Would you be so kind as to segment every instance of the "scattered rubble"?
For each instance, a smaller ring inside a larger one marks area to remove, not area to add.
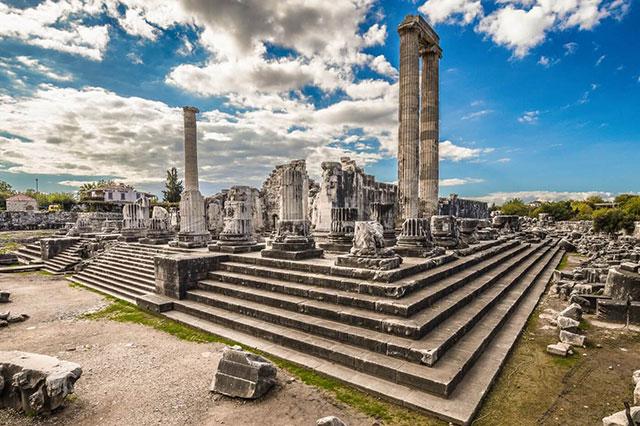
[[[557,355],[565,357],[573,354],[573,352],[570,344],[560,342],[556,344],[551,344],[547,346],[547,352],[554,355]]]
[[[81,377],[82,369],[80,365],[44,355],[15,351],[9,352],[0,352],[0,408],[10,408],[24,412],[29,415],[49,413],[62,405],[66,396],[73,392],[75,382]]]
[[[260,356],[245,351],[238,346],[225,348],[212,383],[209,390],[228,396],[249,399],[255,399],[261,397],[275,385],[277,371],[274,365],[266,359]]]
[[[10,302],[10,293],[5,291],[0,291],[0,303],[6,303]]]
[[[627,414],[625,410],[624,410],[602,419],[603,426],[630,426],[627,418]],[[636,424],[640,423],[640,407],[631,407],[630,412],[631,418]]]

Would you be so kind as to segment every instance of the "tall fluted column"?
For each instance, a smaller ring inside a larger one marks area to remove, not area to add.
[[[439,66],[440,52],[434,45],[422,49],[421,54],[423,63],[422,74],[422,96],[420,120],[420,172],[419,193],[421,216],[427,218],[438,214],[439,161]]]
[[[185,191],[194,190],[199,189],[198,176],[197,147],[197,139],[196,114],[200,111],[194,107],[187,106],[183,107],[184,119],[184,147],[185,169]]]
[[[411,25],[405,26],[401,25],[398,30],[400,35],[399,96],[398,162],[398,195],[400,207],[399,213],[401,221],[419,216],[419,195],[418,191],[419,171],[419,41],[418,31]]]

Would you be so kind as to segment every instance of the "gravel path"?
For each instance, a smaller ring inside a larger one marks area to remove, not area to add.
[[[97,321],[78,319],[79,314],[104,307],[107,303],[100,295],[78,288],[71,288],[63,278],[33,274],[0,274],[0,289],[12,292],[12,303],[0,305],[0,310],[31,315],[26,322],[0,329],[0,350],[19,350],[41,353],[79,363],[83,368],[83,375],[76,385],[76,392],[65,408],[48,417],[30,418],[8,410],[0,410],[0,425],[38,425],[42,424],[97,425],[185,425],[315,425],[315,420],[326,415],[336,415],[350,425],[374,425],[374,420],[334,400],[329,394],[293,379],[282,371],[278,372],[279,385],[259,401],[239,401],[209,393],[208,388],[223,348],[221,344],[187,342],[145,326],[102,320]]]

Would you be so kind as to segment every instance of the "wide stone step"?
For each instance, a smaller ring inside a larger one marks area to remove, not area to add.
[[[137,288],[141,291],[148,292],[155,292],[155,285],[154,281],[137,277],[108,268],[105,268],[100,265],[91,265],[81,271],[85,273],[85,274],[97,277],[107,281],[114,281]]]
[[[153,266],[139,264],[132,260],[126,260],[115,258],[109,255],[105,254],[98,257],[94,260],[94,263],[97,263],[111,266],[115,268],[118,268],[131,271],[132,273],[136,273],[141,275],[153,277],[155,272]]]
[[[137,297],[141,295],[141,294],[107,284],[88,278],[82,278],[75,275],[73,276],[66,276],[67,280],[98,291],[108,295],[131,303],[135,303]]]
[[[562,255],[561,251],[534,284],[532,288],[499,330],[469,371],[464,376],[464,385],[448,391],[448,397],[423,392],[410,383],[406,385],[374,376],[374,370],[355,370],[355,365],[348,366],[321,356],[332,343],[303,333],[292,335],[290,329],[273,325],[220,310],[220,323],[205,319],[206,315],[193,315],[183,311],[174,310],[163,314],[177,321],[226,338],[284,359],[364,390],[369,393],[408,407],[429,412],[446,421],[458,424],[470,424],[481,402],[486,395],[489,387],[494,380],[522,329],[544,290],[554,269]],[[443,363],[429,369],[432,373],[443,369]],[[232,326],[234,321],[238,321],[238,328]],[[345,344],[338,344],[336,348],[344,348]],[[441,360],[451,365],[453,360]],[[264,332],[262,327],[270,328],[269,332]],[[367,352],[360,358],[365,359]]]
[[[239,256],[231,256],[233,262],[221,262],[220,270],[257,277],[274,279],[329,288],[342,291],[380,296],[400,298],[431,283],[458,272],[503,252],[516,248],[519,244],[515,242],[510,242],[484,251],[475,255],[455,260],[393,283],[384,283],[355,279],[341,278],[324,274],[309,272],[298,272],[286,269],[284,264],[278,267],[239,262]]]
[[[293,296],[278,295],[263,291],[243,291],[239,288],[234,292],[230,289],[227,295],[200,290],[191,290],[186,296],[192,300],[256,317],[279,324],[286,324],[299,329],[357,344],[386,354],[390,334],[401,338],[418,339],[457,310],[463,307],[466,302],[492,285],[513,267],[524,261],[534,262],[536,257],[531,255],[540,248],[536,247],[503,264],[495,274],[486,274],[456,291],[451,291],[429,309],[424,311],[420,317],[400,318],[356,308],[347,308],[339,309],[334,305]],[[398,355],[419,362],[420,356],[416,356],[412,349]],[[402,348],[408,348],[412,345],[404,340],[391,343]],[[368,330],[365,336],[363,328]],[[315,320],[308,316],[320,318]],[[396,349],[392,352],[400,352]]]
[[[125,295],[135,301],[135,296],[139,296],[150,292],[143,290],[137,286],[130,283],[125,283],[112,279],[106,279],[106,278],[82,271],[72,276],[75,278],[93,285],[101,287]]]
[[[103,256],[142,265],[147,265],[152,266],[154,265],[154,261],[152,257],[143,256],[139,255],[125,253],[115,250],[109,250],[104,253]]]
[[[200,288],[234,297],[311,314],[333,319],[352,320],[351,324],[367,324],[374,329],[379,330],[383,320],[388,319],[386,315],[405,316],[417,311],[416,306],[424,307],[438,298],[460,287],[487,270],[500,264],[506,260],[506,253],[499,256],[493,257],[479,264],[474,268],[465,270],[436,285],[433,289],[429,286],[414,294],[414,301],[410,305],[401,299],[390,302],[384,298],[337,290],[326,290],[322,288],[273,279],[255,277],[226,271],[209,273],[209,279],[199,283]],[[358,309],[381,312],[386,316],[363,311],[350,311],[346,308],[331,307],[327,309],[314,302],[309,303],[309,299],[315,301],[347,306]],[[518,246],[510,253],[514,255],[524,250],[526,246]],[[423,298],[419,302],[415,301],[419,295]],[[404,336],[406,330],[396,333]]]

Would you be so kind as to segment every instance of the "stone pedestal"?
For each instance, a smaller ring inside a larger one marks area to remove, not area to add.
[[[429,223],[428,219],[416,218],[411,218],[404,221],[400,236],[398,237],[397,244],[394,249],[400,256],[417,257],[427,257],[432,255],[433,246],[430,240]]]
[[[237,253],[253,251],[257,251],[263,249],[265,245],[257,244],[253,234],[252,211],[253,210],[251,193],[252,188],[243,186],[241,187],[232,187],[229,192],[228,198],[225,204],[224,211],[224,228],[219,236],[219,240],[214,244],[209,245],[209,250],[232,253]]]
[[[118,240],[125,242],[135,242],[146,235],[147,228],[147,224],[149,217],[149,201],[145,198],[141,198],[134,203],[125,205],[123,208],[123,216],[121,234]]]
[[[478,241],[476,230],[478,225],[478,219],[462,218],[458,220],[459,238],[464,244],[469,245],[476,244]]]
[[[173,238],[173,234],[170,230],[169,217],[168,211],[162,207],[156,206],[153,211],[152,218],[148,220],[146,236],[138,241],[141,243],[146,244],[158,245],[161,244],[166,244]]]
[[[337,207],[331,209],[331,229],[326,242],[319,244],[320,247],[325,250],[335,252],[348,252],[352,248],[354,228],[358,213],[356,208],[351,208]]]
[[[375,221],[357,221],[355,227],[353,245],[348,255],[338,256],[335,263],[338,266],[383,270],[388,270],[398,268],[402,262],[401,257],[397,255],[393,249],[385,248],[382,225]]]
[[[323,251],[315,247],[315,242],[310,233],[310,223],[308,219],[308,179],[304,160],[298,160],[285,165],[282,176],[281,189],[280,219],[277,226],[276,234],[271,248],[260,251],[263,257],[296,260],[322,256]]]
[[[459,242],[456,218],[452,216],[445,215],[443,216],[432,216],[430,224],[431,232],[431,236],[434,244],[440,247],[451,249],[454,248],[461,248]]]
[[[395,230],[395,207],[393,203],[383,203],[377,202],[371,204],[371,219],[376,221],[382,225],[383,229],[383,236],[386,247],[393,247],[397,242]]]

